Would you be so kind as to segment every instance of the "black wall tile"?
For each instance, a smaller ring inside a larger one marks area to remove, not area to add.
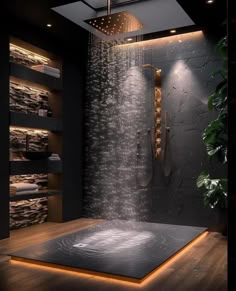
[[[213,92],[218,80],[211,77],[212,73],[222,64],[215,48],[217,38],[198,32],[193,34],[188,34],[154,40],[135,46],[135,44],[111,47],[115,44],[96,41],[90,43],[90,55],[88,71],[87,96],[84,109],[85,113],[84,175],[84,216],[95,217],[129,219],[187,225],[211,226],[217,223],[216,212],[203,206],[202,192],[196,186],[196,179],[202,170],[216,168],[214,175],[226,175],[225,168],[208,164],[205,147],[201,139],[202,131],[217,114],[208,112],[207,105],[208,96]],[[168,112],[170,129],[166,152],[166,158],[162,160],[153,160],[153,85],[150,76],[142,71],[142,66],[145,62],[162,69],[162,148],[164,144],[164,112]],[[147,133],[147,128],[151,128],[151,135]]]

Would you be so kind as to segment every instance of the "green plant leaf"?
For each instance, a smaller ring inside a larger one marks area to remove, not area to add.
[[[204,186],[206,190],[203,195],[203,199],[205,207],[206,206],[210,206],[211,208],[220,207],[225,207],[227,200],[227,180],[226,178],[218,179],[211,179],[208,174],[205,178],[201,177],[200,180],[202,179],[201,187]]]
[[[215,144],[217,142],[219,133],[224,129],[224,125],[220,119],[216,119],[211,122],[203,132],[202,137],[205,144]]]
[[[205,181],[209,178],[209,174],[207,174],[204,172],[202,172],[197,179],[196,184],[198,188],[202,187],[207,182]]]
[[[209,111],[214,110],[219,113],[217,118],[209,123],[209,124],[204,130],[202,134],[202,139],[206,147],[206,149],[209,159],[216,157],[220,163],[227,163],[227,151],[228,143],[227,145],[228,135],[228,86],[228,66],[227,62],[228,56],[228,51],[227,36],[219,41],[216,47],[222,59],[222,68],[221,68],[213,73],[212,77],[221,77],[222,79],[216,87],[214,92],[208,97],[208,107]],[[196,180],[196,186],[199,188],[204,188],[203,199],[204,206],[208,206],[212,208],[219,207],[227,207],[227,194],[228,182],[226,178],[212,179],[209,174],[202,172]]]
[[[226,35],[225,37],[224,37],[218,42],[216,47],[221,56],[224,62],[225,61],[226,61],[228,57],[228,39]]]
[[[221,186],[223,190],[224,191],[226,196],[227,196],[228,188],[228,179],[227,178],[224,178],[220,179]]]
[[[211,112],[212,109],[214,109],[217,111],[219,111],[227,107],[227,84],[226,80],[224,80],[218,85],[215,91],[212,95],[209,96],[208,101],[208,108]]]
[[[215,95],[215,93],[211,95],[208,97],[208,110],[211,111],[212,111],[213,107],[213,104],[212,103],[214,99]]]
[[[223,78],[225,80],[227,79],[228,69],[228,67],[226,66],[224,67],[223,65],[223,68],[217,70],[212,73],[211,77],[214,78],[217,76],[219,76]]]
[[[218,152],[222,150],[222,145],[216,146],[215,146],[211,144],[207,144],[206,149],[207,147],[207,153],[209,156],[213,156],[214,155]]]
[[[228,142],[227,125],[227,115],[223,110],[217,119],[212,121],[205,130],[204,130],[202,135],[203,141],[206,146],[207,153],[210,159],[214,157],[215,157],[219,160],[218,161],[222,163],[226,163],[227,161],[227,146]]]

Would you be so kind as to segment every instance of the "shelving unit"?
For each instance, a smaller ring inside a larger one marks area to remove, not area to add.
[[[0,88],[1,92],[0,105],[1,116],[0,129],[1,136],[0,157],[0,239],[8,238],[10,234],[10,220],[18,214],[17,208],[20,204],[24,205],[24,199],[28,198],[29,205],[25,204],[27,212],[28,206],[37,207],[38,200],[42,201],[40,213],[47,215],[47,221],[64,222],[80,218],[82,214],[83,186],[82,182],[83,170],[81,162],[83,158],[83,99],[85,95],[86,86],[85,81],[87,59],[87,39],[81,43],[82,50],[79,55],[68,46],[61,46],[61,42],[50,38],[45,33],[39,34],[37,28],[19,23],[16,28],[15,24],[8,30],[0,27]],[[30,68],[30,64],[26,62],[15,64],[18,59],[10,56],[9,49],[9,43],[27,50],[31,54],[42,56],[49,66],[59,69],[61,73],[60,78],[48,76]],[[36,143],[28,150],[33,151],[53,152],[60,155],[62,161],[51,161],[46,165],[45,160],[41,165],[45,174],[32,174],[11,175],[22,173],[27,167],[27,172],[35,172],[38,167],[38,161],[18,161],[18,153],[26,149],[25,130]],[[25,196],[9,197],[9,175],[13,184],[22,181],[32,183],[37,182],[41,189],[48,189],[44,192]],[[38,116],[38,107],[31,103],[27,110],[22,110],[21,103],[21,95],[17,94],[22,90],[26,95],[23,103],[25,107],[27,96],[31,96],[27,101],[36,100],[36,104],[40,106],[47,103],[37,103],[37,100],[48,101],[51,111],[47,116]],[[9,151],[9,139],[14,146],[14,136],[19,142],[20,148]],[[41,98],[44,90],[47,94]],[[19,224],[12,221],[14,226]],[[14,36],[10,38],[9,33]],[[47,150],[44,145],[48,145]]]
[[[62,90],[62,84],[61,79],[48,75],[45,74],[34,70],[19,64],[17,64],[10,62],[10,72],[11,76],[15,77],[15,78],[23,80],[45,86],[50,89],[53,90]]]
[[[23,58],[29,55],[29,64],[22,59],[23,64],[14,62],[14,57],[11,57],[9,66],[10,70],[10,80],[22,85],[34,88],[40,88],[49,92],[48,100],[48,104],[52,112],[52,116],[40,116],[32,113],[14,112],[10,111],[10,126],[18,128],[44,130],[48,130],[48,151],[58,154],[62,157],[62,137],[63,133],[62,110],[62,77],[58,78],[35,70],[30,67],[30,60],[41,59],[47,61],[49,66],[57,68],[62,72],[62,63],[61,59],[39,48],[15,38],[10,38],[10,43],[12,47],[22,54]],[[62,200],[63,193],[62,189],[63,171],[63,160],[53,160],[45,159],[32,161],[24,160],[14,160],[9,162],[10,175],[40,174],[44,173],[48,174],[48,189],[21,195],[19,194],[9,197],[9,201],[12,202],[23,200],[48,197],[48,221],[62,222]]]
[[[0,100],[1,117],[0,128],[1,137],[0,156],[0,193],[1,197],[0,210],[0,239],[3,239],[9,236],[9,224],[8,220],[9,216],[9,188],[8,175],[9,165],[8,161],[9,147],[9,132],[8,128],[9,120],[9,113],[8,115],[9,107],[9,51],[9,38],[5,28],[0,26],[0,71],[1,69],[0,78],[1,97]]]
[[[56,190],[39,190],[39,191],[26,194],[18,194],[14,196],[10,196],[10,201],[16,201],[32,199],[39,198],[47,197],[51,196],[62,195],[62,191]]]
[[[60,119],[51,117],[45,117],[37,116],[32,114],[28,114],[17,112],[10,112],[10,122],[11,126],[15,126],[22,127],[38,129],[43,129],[56,132],[62,132],[63,130],[62,122]]]
[[[18,175],[31,174],[50,173],[62,173],[62,161],[38,160],[34,161],[10,161],[10,175]]]

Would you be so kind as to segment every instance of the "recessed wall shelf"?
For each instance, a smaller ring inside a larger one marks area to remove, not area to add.
[[[25,80],[34,83],[38,84],[43,85],[53,90],[62,90],[62,82],[60,78],[57,78],[34,70],[22,65],[10,62],[10,75],[19,79]]]
[[[9,60],[10,82],[14,82],[20,86],[10,87],[12,97],[11,101],[13,105],[9,115],[10,122],[10,126],[15,128],[12,133],[11,137],[14,145],[20,144],[24,147],[27,142],[24,136],[30,130],[34,131],[33,137],[30,141],[31,151],[39,152],[43,152],[47,151],[62,156],[63,123],[62,108],[63,108],[62,83],[62,58],[24,41],[11,37],[10,40],[10,56]],[[47,174],[47,187],[50,189],[58,189],[55,191],[47,190],[34,192],[26,194],[11,196],[9,202],[45,197],[49,197],[47,201],[46,212],[48,221],[61,222],[63,207],[62,200],[63,160],[51,160],[46,158],[37,160],[23,159],[20,154],[16,159],[9,162],[10,170],[10,175],[15,176],[28,175]],[[17,155],[16,147],[11,150]],[[28,223],[30,219],[26,215],[25,219]],[[49,110],[52,117],[47,117]],[[47,91],[41,95],[40,90]],[[20,216],[18,223],[20,224],[22,218]],[[38,116],[43,112],[44,116]],[[27,132],[22,132],[22,128]],[[47,132],[42,134],[42,130]],[[23,203],[27,205],[27,200]],[[17,216],[12,219],[17,220]],[[39,216],[45,212],[42,211]]]
[[[10,122],[11,126],[25,127],[30,128],[40,129],[44,129],[56,132],[62,132],[62,123],[60,119],[49,117],[43,117],[31,114],[27,114],[18,112],[10,112]]]
[[[44,160],[38,160],[36,161],[10,161],[10,175],[16,175],[31,174],[50,173],[62,173],[62,163],[60,160],[56,161]]]
[[[26,200],[30,199],[41,198],[51,196],[62,195],[62,191],[58,190],[39,190],[39,191],[26,194],[21,194],[23,195],[18,194],[10,197],[10,201],[15,201]]]
[[[1,52],[0,56],[1,68],[0,80],[1,94],[0,102],[1,116],[0,130],[1,134],[0,160],[2,170],[0,188],[1,195],[0,212],[0,239],[7,238],[10,234],[9,230],[23,227],[47,221],[52,222],[63,222],[78,218],[82,213],[82,187],[80,159],[82,152],[80,145],[82,138],[82,98],[85,87],[84,78],[86,58],[86,44],[84,48],[84,54],[80,59],[72,60],[66,48],[61,48],[53,41],[42,35],[39,36],[27,26],[17,28],[16,35],[11,35],[3,29],[0,34]],[[28,183],[37,184],[39,189],[36,193],[23,194],[9,197],[9,186],[13,183]],[[48,152],[55,154],[54,160],[47,159],[31,160],[24,156],[23,151]],[[36,199],[32,200],[32,203],[26,200],[41,197],[49,197],[41,202]],[[78,116],[78,122],[71,124],[71,116]],[[72,143],[70,138],[76,131],[76,136]],[[52,192],[48,190],[41,192],[44,188],[56,190]],[[31,214],[31,206],[35,208]],[[61,159],[56,160],[58,154]],[[20,201],[20,203],[13,203],[13,201]]]

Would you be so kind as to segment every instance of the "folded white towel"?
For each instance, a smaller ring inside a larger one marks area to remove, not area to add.
[[[28,194],[38,192],[38,189],[34,189],[36,190],[32,190],[18,191],[17,190],[16,195]]]
[[[25,183],[21,182],[23,183],[14,183],[9,186],[14,187],[15,187],[17,193],[18,192],[31,190],[35,190],[38,189],[38,185],[33,183]]]
[[[60,156],[57,154],[52,153],[48,158],[50,160],[60,160]]]
[[[45,71],[53,72],[59,74],[60,74],[60,69],[59,69],[45,65],[37,65],[30,67],[36,70]]]
[[[60,74],[52,72],[47,71],[35,70],[45,74],[52,76],[56,78],[60,78]]]
[[[42,71],[42,73],[52,76],[56,78],[60,78],[60,74],[55,73],[46,71]]]

